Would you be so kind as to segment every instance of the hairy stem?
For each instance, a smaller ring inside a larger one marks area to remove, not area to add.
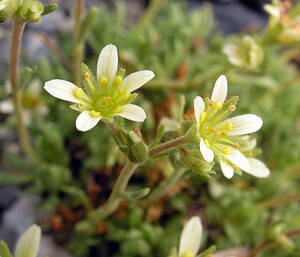
[[[180,170],[175,170],[172,175],[168,177],[159,184],[143,202],[146,208],[150,206],[158,200],[174,186],[176,185],[176,184],[182,177],[185,172],[185,169],[183,168],[178,169]]]
[[[120,196],[125,190],[130,179],[134,173],[139,164],[132,163],[128,161],[126,165],[123,168],[114,185],[111,193],[108,200],[105,204],[89,214],[89,219],[93,221],[96,221],[104,219],[113,213],[117,208],[121,199]]]
[[[27,130],[25,126],[22,114],[22,106],[20,96],[18,91],[19,81],[19,73],[20,53],[23,33],[26,23],[22,22],[16,18],[12,18],[12,30],[11,39],[10,54],[9,77],[10,82],[12,91],[12,98],[16,116],[18,127],[18,134],[20,139],[21,145],[24,151],[29,158],[34,161],[38,161],[38,159],[34,152],[32,148]]]
[[[177,138],[159,145],[155,147],[151,148],[150,147],[149,153],[149,157],[156,157],[154,156],[163,152],[179,146],[187,142],[186,141],[185,135],[184,135]]]
[[[81,26],[82,19],[84,10],[85,0],[76,0],[74,12],[74,20],[75,18],[74,27],[74,77],[74,81],[77,86],[80,86],[81,80],[81,64],[83,59],[84,47],[82,42],[79,42],[79,37]]]

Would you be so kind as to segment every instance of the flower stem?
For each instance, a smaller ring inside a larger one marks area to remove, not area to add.
[[[74,79],[75,85],[80,86],[81,80],[81,65],[83,58],[83,54],[84,50],[83,43],[79,40],[81,25],[84,8],[85,2],[85,0],[76,0],[74,12],[74,20],[75,18],[74,25],[74,74],[75,78]]]
[[[185,169],[183,168],[178,169],[180,170],[175,170],[172,175],[168,177],[159,184],[146,199],[144,199],[143,203],[146,208],[150,206],[158,200],[176,184],[181,178],[185,172]]]
[[[108,200],[104,205],[93,211],[89,214],[89,219],[92,221],[96,221],[101,220],[107,217],[114,212],[117,208],[121,199],[120,196],[125,190],[130,179],[134,173],[139,164],[133,163],[132,163],[128,161],[126,165],[123,168],[114,185],[111,193]]]
[[[150,148],[149,153],[149,157],[154,157],[159,154],[166,151],[179,146],[185,143],[186,143],[186,139],[185,135],[184,135],[177,138],[164,143],[152,148]]]
[[[261,253],[261,252],[272,244],[275,243],[275,239],[265,239],[257,245],[254,249],[247,257],[253,257],[260,256],[259,253]],[[300,235],[300,229],[295,229],[297,230],[290,231],[284,234],[283,235],[289,238],[292,238]]]
[[[10,82],[12,91],[12,98],[16,116],[18,127],[18,132],[21,144],[24,151],[31,160],[38,162],[38,158],[35,154],[32,148],[27,130],[25,126],[22,114],[22,109],[20,96],[18,91],[19,79],[19,69],[20,55],[21,45],[23,33],[26,23],[22,22],[16,18],[12,18],[12,30],[11,39],[10,54],[9,77]]]

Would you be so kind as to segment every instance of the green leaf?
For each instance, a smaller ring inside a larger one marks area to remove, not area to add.
[[[49,14],[53,12],[59,8],[60,7],[56,4],[50,4],[44,7],[44,12],[43,10],[42,16]]]
[[[86,209],[91,210],[92,208],[92,204],[89,198],[85,192],[81,189],[71,186],[64,186],[61,190],[73,197],[79,201],[84,205]]]
[[[0,171],[0,185],[20,185],[28,183],[33,180],[33,177],[31,175],[27,174],[7,174]]]
[[[78,41],[77,43],[80,44],[84,41],[86,37],[92,28],[93,26],[93,24],[98,13],[98,9],[94,7],[92,7],[87,13],[83,20],[81,25],[79,34]]]
[[[124,199],[131,201],[133,200],[137,200],[142,198],[146,196],[150,193],[150,188],[143,188],[141,189],[135,190],[123,192],[121,195]]]
[[[9,250],[5,242],[4,241],[0,241],[0,256],[3,257],[12,257],[12,255]]]

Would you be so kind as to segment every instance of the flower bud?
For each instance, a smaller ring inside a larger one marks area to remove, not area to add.
[[[16,14],[18,18],[19,19],[24,22],[28,22],[33,23],[40,22],[41,18],[41,14],[42,15],[44,11],[44,7],[39,1],[35,0],[28,0],[24,1],[21,1],[20,3],[17,11]]]
[[[41,235],[41,231],[40,227],[36,225],[33,225],[27,229],[21,236],[18,241],[16,245],[15,253],[15,257],[36,257],[39,248]]]
[[[0,3],[0,22],[2,22],[8,19],[16,12],[17,8],[17,6],[18,0],[2,0]]]

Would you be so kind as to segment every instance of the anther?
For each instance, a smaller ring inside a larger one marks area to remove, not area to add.
[[[224,139],[227,135],[227,132],[223,131],[220,133],[221,138],[222,136]]]
[[[230,154],[231,150],[230,148],[226,146],[227,147],[224,147],[221,149],[222,153],[226,154]]]
[[[92,117],[99,117],[101,115],[100,112],[99,112],[92,110],[91,109],[90,114]]]
[[[229,107],[229,111],[232,112],[236,110],[236,106],[234,105],[230,105]]]
[[[202,112],[200,115],[200,122],[204,122],[204,121],[206,117],[206,112]]]
[[[211,107],[215,106],[214,105],[214,102],[210,101],[209,101],[208,105]]]
[[[240,148],[239,142],[238,144],[237,141],[234,145],[234,146],[236,149]]]
[[[82,79],[84,80],[88,80],[90,77],[89,73],[87,72],[86,72],[82,74]]]
[[[183,255],[180,256],[183,257],[195,257],[195,256],[192,252],[188,251],[186,253],[185,251]]]
[[[81,99],[83,98],[84,92],[82,88],[76,88],[73,93],[76,98]]]
[[[113,85],[115,86],[119,86],[122,82],[123,81],[122,76],[117,76],[114,78]]]
[[[226,123],[225,127],[227,131],[231,131],[233,126],[231,122],[227,122],[229,123]]]
[[[218,110],[222,109],[223,106],[222,103],[219,102],[215,103],[216,104],[212,107],[216,110]]]
[[[108,82],[108,78],[106,76],[102,76],[99,81],[100,85],[103,86],[107,86]]]
[[[207,147],[210,147],[210,143],[209,142],[206,138],[204,141],[204,142]]]

